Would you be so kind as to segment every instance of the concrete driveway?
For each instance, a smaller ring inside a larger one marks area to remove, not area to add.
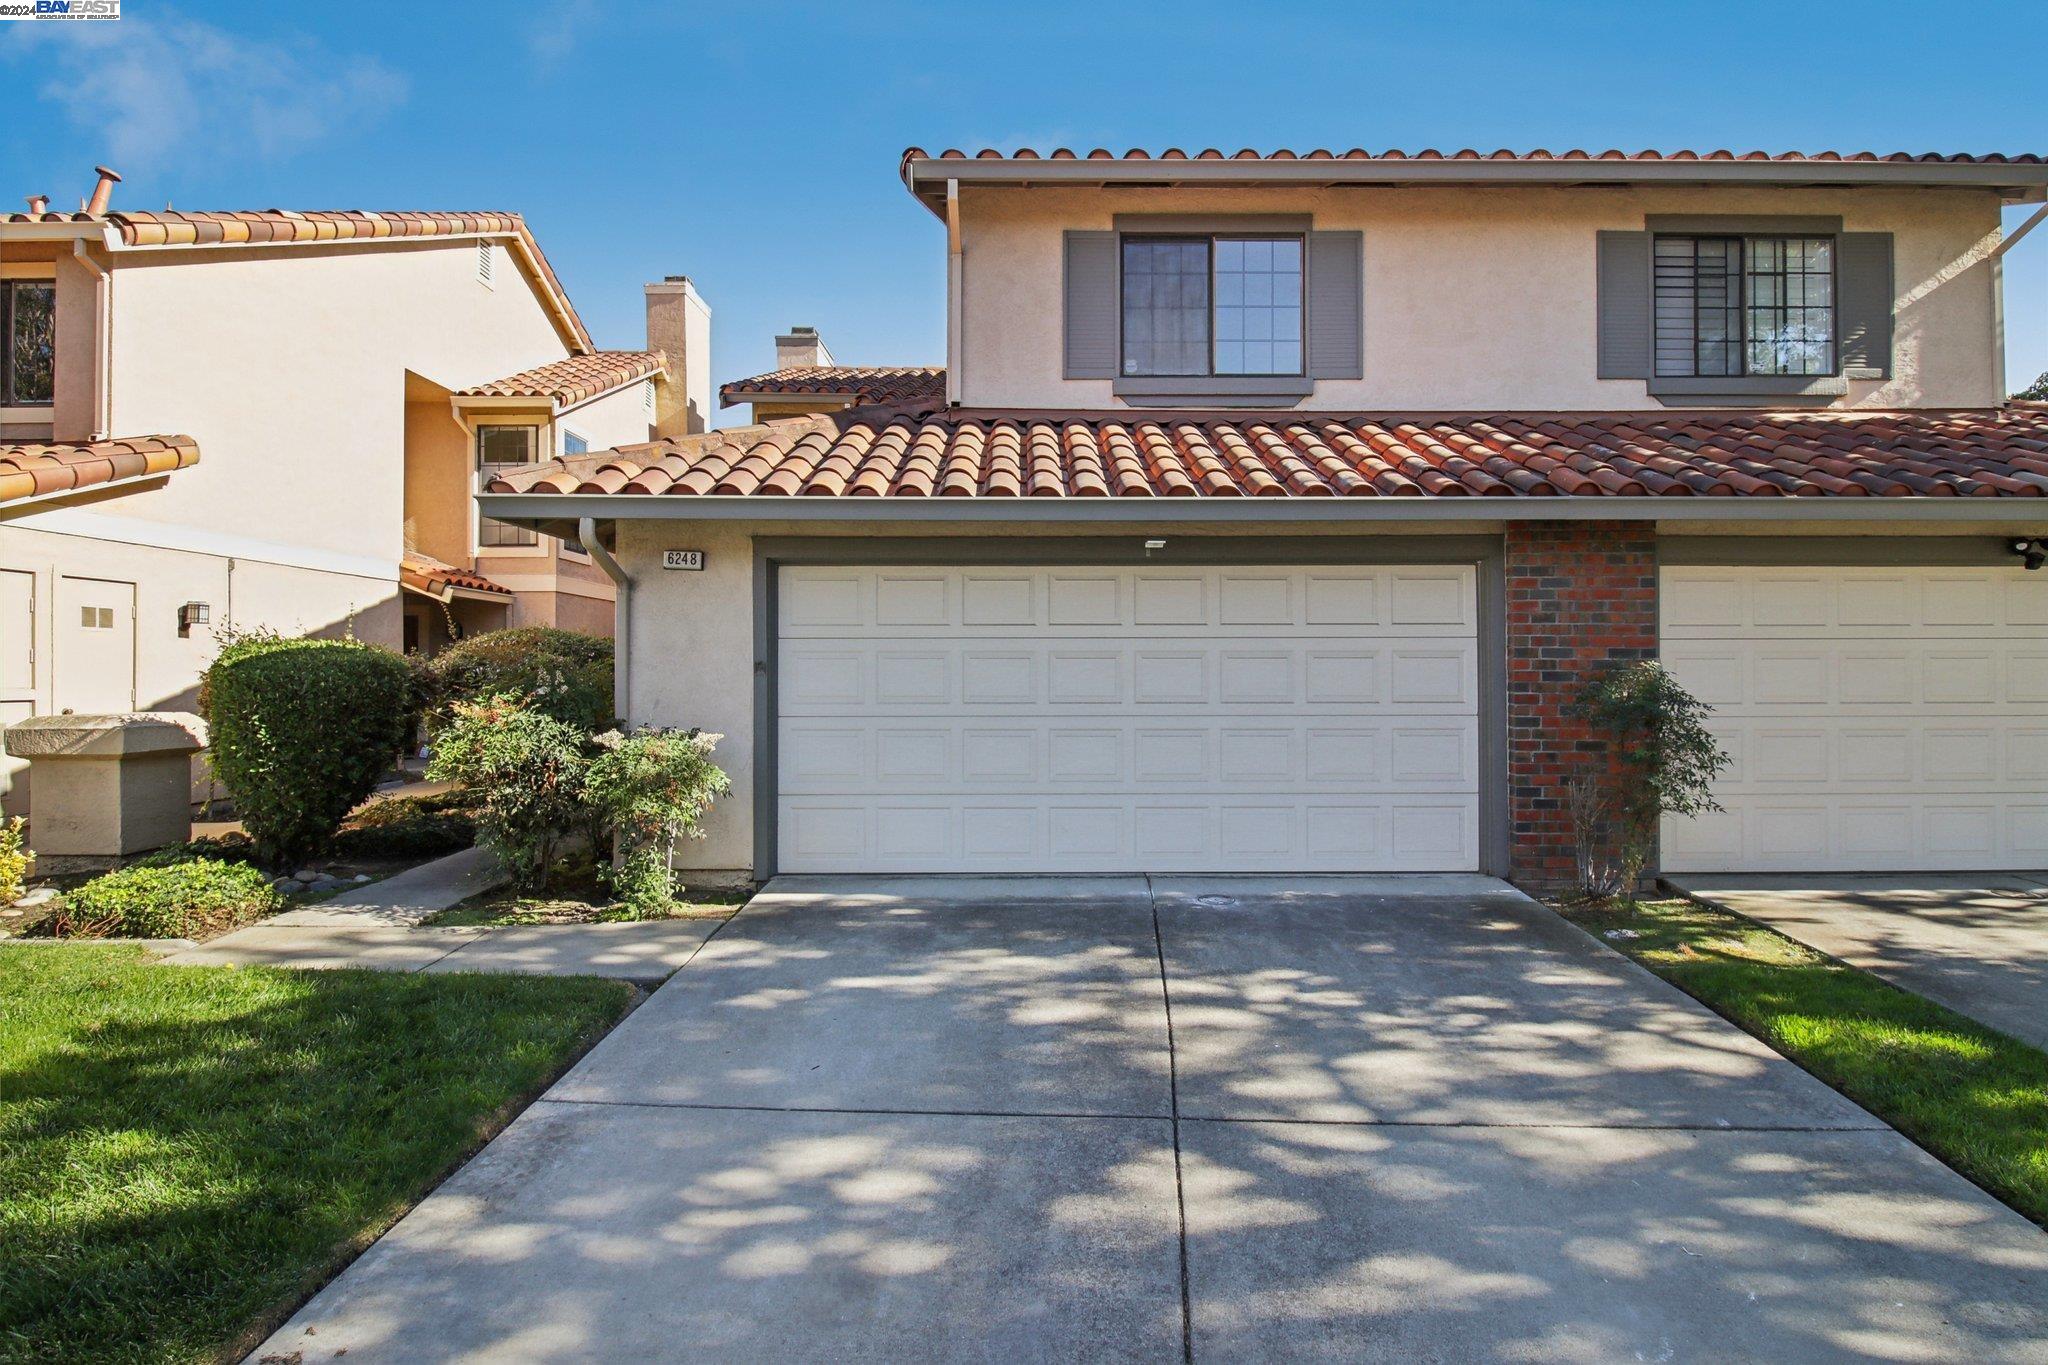
[[[1780,932],[2037,1047],[2048,1048],[2048,875],[1988,874],[1942,876],[1848,875],[1793,877],[1757,874],[1742,876],[1667,878],[1689,893],[1769,925]]]
[[[2048,1351],[2048,1238],[1853,1105],[1514,891],[1479,878],[1239,880],[1212,878],[1034,883],[780,879],[526,1114],[315,1299],[257,1353],[316,1361],[444,1360],[1246,1358],[2041,1359]]]

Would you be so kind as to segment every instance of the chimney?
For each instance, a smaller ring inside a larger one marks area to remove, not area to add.
[[[26,197],[30,216],[39,218],[47,214],[49,198],[47,194],[39,194]]]
[[[806,326],[793,326],[788,334],[778,336],[775,340],[777,370],[801,367],[832,366],[834,361],[815,328]]]
[[[94,168],[99,178],[84,212],[97,217],[108,210],[113,185],[120,182],[121,178],[116,172],[104,166],[98,166]]]
[[[711,406],[710,343],[711,311],[686,276],[673,275],[645,286],[647,349],[664,352],[666,382],[657,385],[651,435],[657,439],[706,431]]]

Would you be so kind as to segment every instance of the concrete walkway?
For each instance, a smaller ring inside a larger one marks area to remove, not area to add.
[[[421,927],[429,917],[504,883],[504,873],[482,849],[470,849],[421,865],[384,880],[162,957],[167,964],[192,966],[259,965],[316,969],[357,968],[398,971],[458,971],[605,976],[652,986],[665,979],[690,958],[723,921],[716,919],[674,919],[625,923],[515,927]]]
[[[2037,1047],[2048,1048],[2048,874],[1912,875],[1666,877],[1667,882],[1691,895],[1759,921],[1795,939]]]
[[[1326,879],[901,880],[780,878],[500,1137],[372,1247],[254,1354],[318,1362],[724,1359],[1474,1359],[2033,1360],[2048,1357],[2048,1238],[1865,1112],[1676,991],[1501,883]]]

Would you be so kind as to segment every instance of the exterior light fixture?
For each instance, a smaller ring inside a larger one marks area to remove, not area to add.
[[[177,612],[178,634],[181,638],[189,637],[194,626],[208,626],[210,622],[210,603],[193,601],[181,605]]]
[[[1154,553],[1163,550],[1167,543],[1165,539],[1148,539],[1144,541],[1144,551],[1148,557]]]
[[[2009,550],[2021,559],[2025,568],[2030,571],[2039,571],[2048,561],[2048,541],[2038,538],[2015,538],[2009,542]]]

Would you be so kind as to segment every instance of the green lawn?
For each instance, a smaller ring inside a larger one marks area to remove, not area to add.
[[[2048,1227],[2048,1055],[1819,953],[1746,918],[1680,900],[1599,907],[1563,907],[1566,916],[1668,980],[1896,1127],[1945,1162],[2034,1221]]]
[[[627,986],[591,979],[163,967],[132,947],[69,945],[0,946],[0,1359],[196,1360],[239,1350],[388,1225],[624,1013],[632,996]]]

